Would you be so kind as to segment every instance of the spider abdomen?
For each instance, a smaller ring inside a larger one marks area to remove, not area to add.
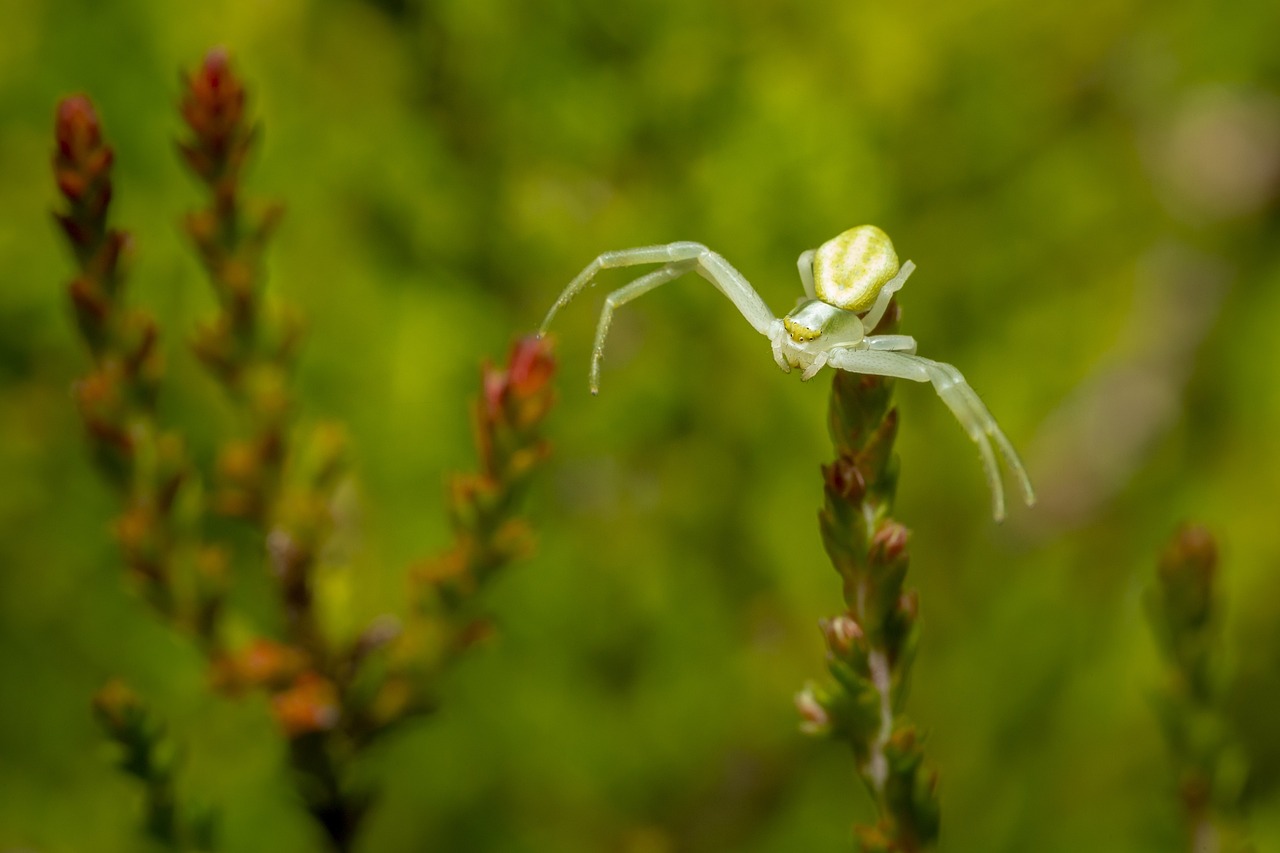
[[[889,238],[878,226],[862,225],[848,230],[821,245],[814,254],[813,269],[815,292],[822,301],[843,309],[860,313],[871,308],[881,290],[899,271],[898,257]]]

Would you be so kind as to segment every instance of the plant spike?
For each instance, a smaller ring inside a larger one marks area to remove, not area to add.
[[[891,517],[898,467],[892,451],[898,424],[897,410],[890,407],[890,379],[839,371],[834,374],[828,425],[837,456],[834,462],[823,467],[824,505],[818,517],[824,546],[842,582],[846,611],[820,623],[827,648],[827,663],[832,680],[825,686],[810,684],[795,698],[803,732],[844,741],[853,749],[857,769],[876,805],[879,817],[875,825],[855,828],[855,837],[864,853],[916,853],[933,847],[940,827],[936,772],[926,770],[919,735],[901,714],[918,634],[916,593],[903,589],[908,566],[909,531]],[[898,315],[894,302],[881,326],[893,327]]]

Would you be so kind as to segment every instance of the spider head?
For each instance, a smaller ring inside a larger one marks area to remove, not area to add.
[[[783,325],[792,342],[802,345],[818,341],[825,347],[835,345],[848,345],[864,338],[864,326],[855,312],[842,309],[821,300],[806,300],[783,319]]]
[[[848,230],[820,246],[814,254],[813,270],[816,295],[824,302],[845,310],[861,313],[871,308],[881,290],[899,271],[898,258],[889,237],[880,229],[871,225],[863,225]]]

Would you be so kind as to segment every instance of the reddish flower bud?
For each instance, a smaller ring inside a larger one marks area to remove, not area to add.
[[[529,398],[541,392],[548,386],[555,371],[555,362],[551,352],[552,348],[548,339],[528,335],[514,344],[508,360],[509,368],[509,383],[515,395],[521,398]]]
[[[65,98],[58,104],[55,122],[55,137],[57,144],[57,161],[60,165],[82,164],[102,148],[102,136],[100,122],[92,103],[87,96],[79,94]]]
[[[82,264],[86,264],[97,251],[99,244],[106,234],[106,214],[112,193],[110,170],[113,160],[113,151],[104,143],[100,122],[91,101],[83,95],[74,95],[61,101],[56,110],[54,131],[56,144],[53,159],[55,180],[60,192],[70,203],[70,211],[56,216]],[[114,257],[107,263],[98,264],[101,270],[114,264]]]
[[[506,373],[497,369],[487,361],[482,365],[482,383],[481,416],[482,424],[489,425],[498,421],[501,415],[504,400],[508,389]]]
[[[336,726],[340,718],[337,692],[332,682],[313,672],[304,672],[298,676],[290,687],[273,697],[272,706],[276,719],[289,737],[297,737],[314,732],[330,730]]]
[[[257,685],[279,683],[295,675],[305,663],[305,656],[295,648],[264,638],[256,638],[237,655],[237,669],[240,677],[246,684]]]

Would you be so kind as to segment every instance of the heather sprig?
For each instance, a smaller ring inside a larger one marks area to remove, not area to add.
[[[372,718],[382,727],[382,720],[433,710],[439,674],[465,651],[491,633],[490,621],[476,606],[479,594],[501,570],[529,554],[534,543],[528,522],[519,515],[519,508],[533,476],[551,451],[541,431],[555,400],[553,346],[549,338],[529,336],[516,340],[502,369],[487,363],[482,367],[481,392],[472,409],[473,436],[479,458],[479,471],[453,475],[448,484],[447,502],[454,540],[442,552],[417,564],[410,572],[411,611],[404,632],[388,647],[391,675],[371,704]]]
[[[264,694],[286,744],[300,797],[337,851],[352,850],[373,796],[351,776],[353,761],[375,738],[434,707],[435,674],[488,629],[473,606],[478,593],[498,570],[528,553],[533,539],[517,508],[531,476],[549,450],[539,431],[553,401],[550,344],[530,337],[516,343],[504,368],[485,367],[473,419],[481,470],[453,478],[448,499],[455,540],[447,552],[412,571],[413,598],[407,620],[381,616],[354,637],[338,636],[321,621],[316,576],[333,527],[334,497],[347,471],[345,431],[335,424],[300,429],[290,382],[303,327],[297,312],[266,289],[265,250],[284,208],[247,199],[243,186],[244,170],[259,134],[249,117],[247,88],[222,50],[213,51],[182,81],[181,114],[188,132],[177,148],[206,191],[206,203],[182,221],[216,296],[216,313],[196,331],[192,350],[230,399],[239,425],[219,438],[211,489],[202,507],[195,488],[186,513],[204,523],[177,525],[174,508],[181,485],[201,479],[175,434],[158,426],[155,402],[163,372],[155,320],[125,306],[122,260],[130,238],[109,226],[112,154],[90,101],[82,95],[66,99],[56,111],[54,170],[67,209],[56,216],[76,259],[77,274],[68,289],[94,367],[75,389],[95,457],[121,495],[123,509],[115,527],[130,568],[159,612],[174,626],[191,629],[207,659],[211,686],[222,695]],[[161,731],[136,695],[114,685],[103,692],[96,706],[108,732],[126,751],[125,769],[148,785],[147,833],[173,849],[200,849],[204,836],[182,824],[173,804],[172,767]],[[235,640],[224,630],[232,580],[241,567],[265,564],[277,583],[278,617],[261,626],[242,620]]]
[[[1177,529],[1158,559],[1155,582],[1147,592],[1147,613],[1167,666],[1165,685],[1154,701],[1176,771],[1178,792],[1187,829],[1188,850],[1242,853],[1253,849],[1247,840],[1241,802],[1247,767],[1222,710],[1223,676],[1221,640],[1222,620],[1218,547],[1212,534],[1201,525],[1185,524]]]
[[[514,343],[504,370],[485,363],[482,372],[482,394],[473,406],[473,431],[481,468],[477,473],[455,475],[450,481],[448,499],[455,542],[445,553],[422,564],[415,573],[419,581],[436,589],[448,607],[459,606],[498,569],[528,552],[529,540],[527,525],[513,514],[537,465],[549,454],[549,445],[540,435],[540,427],[555,400],[551,381],[555,368],[548,339],[526,337]]]
[[[186,214],[182,224],[204,268],[219,306],[216,315],[198,329],[192,345],[198,357],[236,402],[245,422],[241,436],[226,440],[220,449],[213,506],[219,514],[267,524],[278,492],[287,455],[292,399],[288,386],[301,337],[302,323],[295,309],[267,298],[264,262],[269,240],[283,216],[284,206],[274,202],[253,204],[246,200],[242,185],[245,167],[260,133],[248,117],[246,86],[234,70],[225,51],[213,49],[196,71],[184,77],[180,111],[190,137],[177,144],[182,157],[207,192],[206,206]]]
[[[836,370],[833,380],[828,423],[837,458],[823,467],[824,505],[818,517],[824,546],[842,582],[845,611],[820,623],[827,648],[828,669],[832,679],[824,685],[809,684],[796,698],[803,732],[843,741],[852,748],[858,773],[874,799],[880,817],[874,825],[854,828],[860,848],[868,853],[913,853],[931,848],[938,836],[939,820],[936,773],[925,768],[920,734],[901,714],[918,634],[916,592],[904,589],[909,562],[909,531],[890,516],[897,482],[897,461],[892,452],[898,425],[897,410],[891,407],[891,380]],[[896,304],[881,326],[888,329],[897,321]]]
[[[176,777],[181,763],[179,749],[153,711],[124,682],[113,680],[106,683],[94,697],[94,710],[97,721],[118,752],[118,765],[123,772],[141,784],[144,794],[144,835],[162,849],[176,853],[199,853],[216,850],[217,815],[207,807],[183,802],[179,794]]]
[[[62,100],[56,109],[53,165],[57,187],[67,207],[54,215],[76,262],[76,274],[67,287],[78,328],[93,360],[89,372],[75,383],[73,390],[94,458],[122,503],[113,528],[131,575],[145,599],[173,623],[199,628],[199,613],[210,608],[216,584],[186,584],[178,577],[180,525],[176,515],[176,497],[190,473],[182,441],[176,434],[161,428],[156,419],[156,402],[164,366],[155,319],[127,303],[125,260],[132,242],[130,234],[110,226],[114,151],[106,142],[98,115],[87,96],[75,95]]]

